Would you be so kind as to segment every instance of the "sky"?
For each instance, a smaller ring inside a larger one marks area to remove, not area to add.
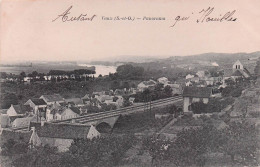
[[[2,0],[0,10],[0,62],[28,61],[77,61],[110,60],[120,56],[152,56],[157,57],[176,56],[181,56],[212,52],[230,53],[243,52],[251,52],[260,51],[260,12],[259,8],[260,4],[260,0],[195,0],[97,0]],[[195,21],[203,15],[199,12],[207,7],[215,8],[209,16],[213,18],[222,16],[226,13],[236,10],[232,17],[237,18],[236,21],[230,22],[225,21],[221,22],[208,22],[198,23]],[[84,21],[62,22],[61,17],[53,22],[53,20],[66,11],[72,5],[69,16],[78,16],[81,14],[86,14],[90,16],[96,15],[92,21]],[[124,20],[102,20],[102,16],[115,18],[117,16],[121,17],[130,16],[135,19],[134,21]],[[189,17],[187,21],[178,21],[173,28],[176,16]],[[163,17],[167,20],[143,20],[144,16],[149,17]],[[138,20],[135,18],[142,18]]]

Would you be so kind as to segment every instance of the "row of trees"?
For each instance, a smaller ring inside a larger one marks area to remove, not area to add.
[[[94,71],[96,70],[82,69],[77,69],[72,71],[54,70],[50,70],[49,73],[45,74],[43,73],[39,73],[36,71],[30,72],[27,76],[25,72],[21,72],[19,75],[11,74],[13,73],[8,74],[5,72],[1,72],[0,75],[1,73],[0,77],[3,79],[10,78],[14,79],[18,79],[19,81],[23,81],[26,76],[31,77],[33,81],[43,81],[45,80],[44,76],[63,76],[64,75],[68,76],[68,79],[72,79],[72,77],[70,76],[74,75],[73,79],[77,79],[81,77],[80,76],[85,74],[88,75],[97,73]],[[66,78],[59,77],[58,80],[62,80]],[[56,78],[55,79],[56,81]]]

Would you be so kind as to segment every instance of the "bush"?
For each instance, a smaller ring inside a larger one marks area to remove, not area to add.
[[[243,89],[241,88],[236,88],[232,89],[232,90],[230,94],[232,97],[237,97],[241,96],[242,92]]]

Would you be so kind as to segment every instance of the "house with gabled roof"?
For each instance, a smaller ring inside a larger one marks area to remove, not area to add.
[[[47,104],[43,99],[30,99],[23,105],[28,106],[30,106],[33,110],[34,114],[37,114],[38,111],[45,112],[46,112]]]
[[[189,107],[192,103],[196,102],[200,102],[201,101],[206,104],[208,103],[210,98],[212,95],[212,88],[206,87],[184,87],[183,94],[183,101],[184,99],[183,107],[183,111],[187,113],[187,112],[191,112]]]
[[[85,96],[80,99],[82,99],[84,104],[90,105],[90,101],[91,99],[89,94],[86,94]]]
[[[51,114],[53,114],[55,120],[62,120],[72,118],[79,117],[81,113],[81,110],[77,107],[69,106],[71,107],[62,107],[56,110],[52,110]]]
[[[39,98],[42,99],[48,104],[46,105],[49,105],[56,103],[54,102],[60,103],[64,103],[65,102],[63,98],[58,94],[55,94],[51,95],[43,95]]]
[[[153,80],[150,79],[149,81],[144,81],[138,84],[137,86],[137,90],[141,92],[142,92],[146,89],[154,89],[157,82]]]
[[[186,80],[196,77],[194,75],[188,74],[185,78]]]
[[[100,133],[98,132],[94,126],[85,125],[81,124],[62,124],[46,123],[42,124],[31,122],[29,129],[30,129],[35,126],[35,131],[39,137],[40,139],[40,143],[43,145],[48,145],[53,147],[57,147],[60,152],[67,151],[74,139],[92,139],[95,137],[99,137]]]
[[[12,127],[17,127],[15,128],[22,127],[28,127],[31,121],[32,122],[46,122],[46,119],[43,117],[39,117],[41,116],[33,115],[35,116],[31,116],[20,118],[16,118],[12,123]]]
[[[11,104],[10,108],[6,111],[6,114],[10,116],[12,116],[25,115],[26,113],[27,112],[23,109],[22,108],[20,105],[15,105]]]
[[[165,85],[169,83],[169,82],[168,78],[164,77],[160,77],[162,78],[158,78],[157,81],[162,84]]]
[[[64,106],[62,106],[58,103],[55,102],[54,104],[48,106],[46,110],[46,120],[48,121],[52,121],[54,119],[54,115],[56,112],[58,110],[63,107]]]

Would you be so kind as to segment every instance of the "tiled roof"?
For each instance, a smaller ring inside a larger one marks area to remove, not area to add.
[[[31,99],[32,102],[36,105],[47,105],[45,101],[42,99]]]
[[[209,98],[211,94],[212,90],[212,88],[206,87],[184,87],[183,93],[183,97],[192,97],[205,98]]]
[[[63,101],[63,99],[59,94],[56,94],[52,95],[42,95],[43,98],[48,102],[61,101]]]
[[[79,114],[79,116],[81,112],[79,108],[75,107],[69,107],[73,112]]]
[[[31,121],[32,123],[32,121],[35,122],[38,120],[39,122],[42,121],[46,121],[44,117],[41,117],[40,119],[39,115],[37,120],[37,116],[35,114],[34,116],[21,118],[16,118],[13,123],[14,125],[15,123],[16,127],[26,127],[26,126],[28,127]]]
[[[83,104],[83,100],[79,98],[69,98],[71,99],[66,99],[64,100],[68,103],[72,103],[73,105],[73,103],[77,105],[78,104]]]
[[[86,138],[90,128],[90,126],[86,125],[65,124],[61,124],[45,123],[42,127],[39,123],[31,122],[30,127],[35,127],[36,129],[36,131],[39,137],[57,138],[66,139],[73,139],[82,138]]]
[[[21,109],[23,108],[19,105],[13,105],[13,107],[17,113],[18,114],[22,114],[26,113],[26,110],[25,109]]]
[[[240,70],[236,70],[232,75],[233,76],[241,76],[242,78],[243,75]]]
[[[251,75],[248,69],[246,68],[244,68],[244,72],[248,74],[250,76]]]

